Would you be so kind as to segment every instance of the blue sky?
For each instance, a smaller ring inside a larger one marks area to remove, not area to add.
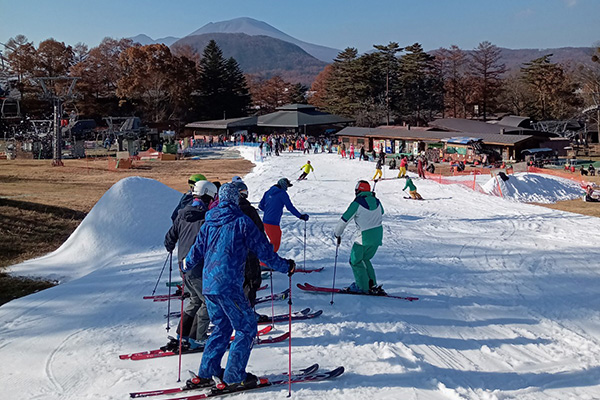
[[[362,52],[370,50],[373,44],[386,44],[393,40],[403,46],[419,41],[426,51],[455,44],[464,49],[472,49],[485,39],[500,47],[514,48],[542,48],[592,46],[600,41],[600,0],[342,0],[174,0],[170,1],[148,0],[0,0],[0,43],[18,34],[24,34],[37,45],[40,41],[51,37],[71,45],[82,42],[91,47],[95,46],[105,37],[130,37],[143,33],[155,39],[167,36],[183,37],[209,22],[215,22],[241,17],[249,17],[261,20],[290,35],[304,41],[340,49],[353,46]]]

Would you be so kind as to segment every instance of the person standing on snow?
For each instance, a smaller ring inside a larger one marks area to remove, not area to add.
[[[373,178],[374,181],[376,181],[380,178],[382,177],[382,164],[383,162],[381,158],[378,158],[376,164],[376,172]]]
[[[180,210],[172,226],[165,236],[164,245],[170,254],[174,249],[178,242],[178,260],[181,264],[191,248],[204,221],[208,206],[217,194],[217,187],[212,183],[205,180],[196,182],[193,192],[193,202]],[[191,273],[183,275],[184,283],[184,290],[190,293],[190,301],[184,311],[176,332],[181,336],[183,341],[182,345],[194,349],[206,342],[208,327],[210,322],[205,300],[202,294],[202,268],[197,268]],[[165,350],[177,350],[179,346],[179,340],[172,340],[165,346]]]
[[[287,178],[281,178],[276,185],[273,185],[263,196],[259,204],[259,209],[264,212],[263,221],[265,231],[276,253],[280,246],[282,234],[280,224],[284,206],[294,215],[298,218],[308,222],[309,215],[300,213],[293,205],[287,193],[287,188],[293,186]]]
[[[417,192],[417,190],[416,186],[412,180],[408,175],[404,176],[405,180],[406,178],[406,183],[404,188],[402,189],[403,191],[409,188],[409,193],[412,199],[417,200],[422,200],[422,199],[421,195]]]
[[[188,183],[190,188],[188,192],[184,193],[180,200],[179,204],[177,206],[174,210],[171,217],[172,221],[175,221],[179,210],[192,203],[193,199],[193,195],[192,193],[196,182],[201,181],[206,181],[206,177],[201,174],[192,174],[188,180]]]
[[[418,176],[423,179],[426,179],[423,167],[423,160],[422,156],[419,156],[417,160],[417,168]]]
[[[303,171],[302,173],[298,179],[299,181],[302,180],[306,179],[307,175],[312,171],[314,171],[314,169],[312,166],[310,161],[306,161],[308,162],[299,169]]]
[[[273,251],[273,247],[252,221],[239,208],[239,189],[230,182],[222,186],[219,191],[220,204],[208,213],[194,244],[187,255],[181,269],[187,274],[203,263],[203,293],[206,299],[210,319],[215,327],[206,344],[197,378],[188,381],[188,387],[204,387],[214,385],[213,376],[221,378],[226,386],[225,390],[256,387],[259,378],[245,371],[257,329],[257,324],[254,312],[244,294],[243,288],[245,264],[248,251],[252,251],[271,268],[291,276],[295,270],[295,261],[281,258]],[[235,338],[231,344],[225,369],[221,369],[221,360],[228,348],[233,330],[235,330]]]
[[[250,303],[251,307],[255,307],[256,298],[256,294],[262,283],[260,262],[256,255],[250,250],[246,259],[245,278],[243,286],[244,292]],[[263,223],[257,211],[247,199],[248,197],[248,188],[246,184],[240,181],[233,183],[238,188],[240,196],[239,202],[239,206],[242,212],[251,219],[262,234],[265,235]]]
[[[349,222],[353,219],[359,231],[360,235],[353,244],[350,257],[350,262],[355,280],[353,284],[343,290],[350,292],[378,295],[385,295],[385,291],[378,285],[371,261],[382,241],[383,233],[382,222],[383,208],[380,202],[373,193],[368,182],[361,180],[356,184],[355,191],[356,197],[343,214],[335,229],[334,234],[339,246],[342,234]]]
[[[403,156],[403,157],[400,162],[398,178],[401,178],[406,176],[406,172],[407,168],[408,160],[406,156]]]

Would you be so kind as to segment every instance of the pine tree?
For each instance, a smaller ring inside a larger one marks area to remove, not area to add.
[[[471,67],[470,71],[473,82],[473,102],[481,106],[481,114],[484,121],[487,120],[488,113],[495,110],[497,99],[501,89],[501,78],[506,70],[505,65],[500,62],[501,56],[501,50],[496,46],[485,40],[479,44],[472,54]]]

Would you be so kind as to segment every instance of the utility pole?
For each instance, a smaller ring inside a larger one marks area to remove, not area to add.
[[[53,122],[54,126],[53,139],[53,157],[52,166],[64,166],[62,159],[62,129],[61,124],[62,110],[62,106],[65,101],[74,99],[76,97],[73,92],[78,77],[68,77],[46,77],[36,78],[42,88],[44,93],[40,98],[52,101],[53,105]],[[66,85],[61,90],[60,86],[55,84],[59,81],[65,81]],[[64,93],[58,93],[62,91]]]

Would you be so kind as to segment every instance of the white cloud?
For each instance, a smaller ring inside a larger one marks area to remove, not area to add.
[[[569,7],[573,7],[577,5],[578,1],[579,0],[563,0],[566,6]]]

